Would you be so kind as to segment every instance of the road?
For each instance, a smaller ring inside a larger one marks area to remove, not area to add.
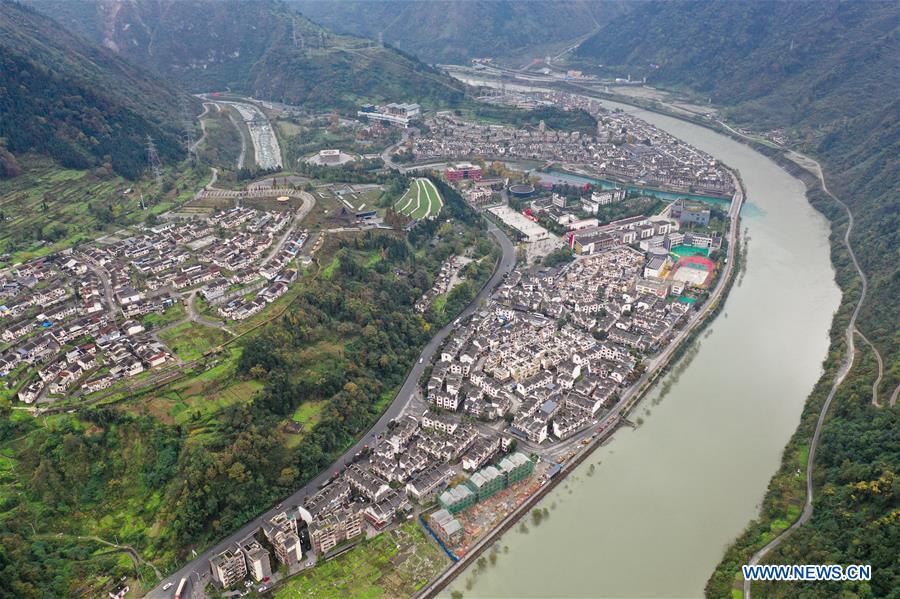
[[[416,392],[420,378],[439,348],[456,327],[452,322],[438,331],[424,348],[392,403],[369,431],[350,448],[330,467],[322,472],[280,503],[289,506],[301,504],[306,496],[316,492],[321,484],[327,480],[334,471],[342,467],[367,445],[373,445],[377,436],[386,431],[389,422],[403,414]],[[189,563],[160,582],[158,586],[145,596],[154,599],[170,598],[182,577],[187,578],[184,597],[192,597],[195,580],[209,572],[209,558],[237,542],[261,527],[263,521],[282,511],[271,508],[230,535],[215,546],[205,551]],[[490,279],[460,316],[462,320],[472,315],[515,267],[516,257],[515,247],[510,239],[492,224],[488,224],[488,230],[501,244],[502,256],[498,267]],[[162,591],[162,586],[170,582],[176,585],[167,591]]]
[[[229,111],[228,115],[233,125],[237,130],[241,139],[241,150],[237,159],[236,166],[239,170],[245,166],[248,143],[247,139],[248,135],[238,121],[239,116],[236,116],[234,111]]]
[[[315,205],[316,201],[314,196],[307,192],[301,192],[302,204],[292,218],[290,223],[286,231],[279,240],[275,243],[261,263],[262,266],[266,266],[281,250],[286,242],[293,234],[297,227],[306,217],[311,210]]]
[[[873,352],[876,358],[878,369],[878,374],[872,386],[872,404],[876,407],[881,407],[878,400],[878,390],[883,379],[884,369],[884,365],[880,354],[872,342],[857,328],[855,332],[870,348]]]
[[[868,283],[866,275],[860,266],[850,241],[850,237],[854,224],[854,217],[848,206],[836,196],[830,192],[826,184],[821,166],[818,162],[807,156],[795,152],[791,153],[798,158],[798,164],[805,165],[819,180],[824,192],[846,210],[848,219],[843,242],[862,283],[860,295],[845,331],[847,346],[847,353],[820,411],[809,449],[806,468],[806,499],[802,513],[796,521],[753,555],[749,561],[748,565],[756,565],[798,528],[808,522],[812,515],[814,494],[813,481],[813,472],[815,457],[826,415],[838,389],[853,366],[855,354],[854,334],[858,315],[866,298]],[[743,595],[745,599],[751,599],[751,580],[745,580],[743,584]]]
[[[198,312],[194,303],[197,294],[199,290],[194,290],[182,297],[187,309],[187,318],[177,323],[171,323],[174,325],[180,324],[187,320],[206,326],[222,329],[229,333],[234,334],[231,330],[227,329],[225,321],[212,320],[205,317]]]
[[[202,133],[201,137],[192,144],[189,149],[190,153],[195,153],[199,147],[205,140],[207,136],[207,132],[205,122],[203,119],[209,112],[210,106],[214,107],[218,111],[220,110],[217,104],[210,102],[203,102],[203,112],[195,118],[199,120]]]
[[[407,142],[411,131],[407,129],[402,132],[401,140],[395,144],[384,149],[381,154],[381,157],[384,163],[385,168],[398,170],[403,172],[403,166],[392,161],[392,155],[395,150]]]

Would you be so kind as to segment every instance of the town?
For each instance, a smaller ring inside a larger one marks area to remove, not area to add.
[[[627,113],[606,110],[595,99],[559,92],[531,94],[540,101],[564,110],[583,110],[597,119],[597,132],[592,136],[576,131],[551,131],[542,121],[537,128],[514,128],[506,125],[464,120],[450,111],[441,111],[426,122],[428,134],[412,137],[411,150],[419,163],[441,159],[470,159],[476,157],[501,160],[531,160],[559,164],[578,172],[609,179],[621,184],[634,184],[679,192],[728,197],[735,191],[731,175],[709,155],[679,141],[671,135]]]
[[[143,376],[159,377],[155,371],[167,364],[184,365],[164,341],[165,332],[190,321],[221,328],[226,320],[237,321],[253,316],[284,294],[297,277],[296,259],[309,234],[299,229],[293,213],[237,206],[205,216],[166,220],[157,225],[121,231],[93,242],[15,266],[2,276],[0,315],[4,318],[0,372],[8,388],[18,388],[18,399],[27,404],[42,404],[97,393],[127,379]]]
[[[248,537],[217,553],[210,561],[211,579],[223,588],[257,584],[263,591],[283,578],[343,553],[360,541],[416,517],[453,561],[461,559],[504,519],[547,484],[565,462],[588,443],[611,433],[622,420],[614,407],[635,385],[651,357],[658,356],[695,317],[716,277],[719,262],[709,256],[723,245],[721,235],[691,233],[709,221],[709,209],[696,203],[680,201],[668,205],[661,215],[629,217],[602,226],[602,243],[571,234],[570,247],[580,256],[550,268],[525,263],[506,277],[487,302],[469,318],[457,322],[422,379],[418,390],[405,400],[405,408],[373,442],[337,469],[320,487],[297,504],[288,506]],[[443,265],[438,284],[446,285],[453,263]]]
[[[531,101],[587,111],[598,119],[597,135],[471,122],[443,110],[427,121],[428,136],[411,136],[394,146],[411,148],[416,163],[443,163],[443,179],[524,251],[518,264],[472,313],[447,325],[452,330],[428,363],[415,391],[397,399],[403,409],[357,453],[341,460],[318,488],[267,513],[246,533],[217,547],[203,564],[200,582],[211,580],[219,589],[264,592],[283,579],[346,552],[358,543],[416,519],[452,561],[460,560],[548,484],[579,451],[611,434],[622,423],[621,402],[636,391],[642,376],[698,317],[724,267],[729,222],[721,207],[735,188],[731,173],[708,156],[628,114],[607,112],[590,100],[564,94],[536,94]],[[382,188],[329,183],[307,191],[277,187],[274,179],[270,188],[257,182],[241,192],[208,187],[196,194],[217,206],[195,214],[191,208],[10,269],[3,279],[4,350],[0,359],[0,374],[22,403],[44,405],[87,396],[133,380],[139,385],[166,382],[167,367],[176,371],[186,364],[167,332],[194,323],[235,335],[227,326],[252,318],[285,294],[312,257],[304,255],[311,233],[299,226],[316,198],[340,209],[329,217],[337,234],[383,226],[383,210],[369,204]],[[524,174],[486,175],[483,158],[561,163],[567,171],[640,185],[638,192],[615,184],[566,186]],[[392,206],[409,217],[405,230],[439,215],[444,202],[434,185],[438,171],[416,178]],[[449,255],[412,309],[424,315],[460,283],[471,257]],[[359,118],[406,129],[421,114],[418,105],[363,106]],[[643,187],[689,195],[669,202],[643,195]],[[339,165],[339,151],[324,150],[315,155],[323,165]],[[610,208],[626,216],[604,218]]]

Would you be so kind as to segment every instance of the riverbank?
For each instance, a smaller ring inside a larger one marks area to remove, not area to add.
[[[550,522],[523,532],[517,526],[499,542],[503,549],[489,568],[471,569],[477,576],[449,587],[473,597],[616,596],[698,597],[724,549],[758,511],[764,488],[781,461],[781,451],[799,422],[804,400],[822,373],[821,362],[828,346],[827,331],[840,298],[828,257],[827,222],[808,205],[803,184],[751,147],[684,120],[607,103],[609,108],[629,110],[740,171],[749,200],[741,216],[748,241],[739,248],[747,255],[742,274],[735,282],[720,315],[639,407],[638,428],[617,433],[617,443],[603,447],[539,504],[549,509]],[[633,572],[653,572],[652,576],[635,577]]]
[[[805,404],[801,422],[785,448],[781,466],[768,484],[759,518],[754,519],[729,547],[706,584],[706,595],[717,596],[726,593],[751,599],[751,584],[742,578],[741,565],[758,563],[783,553],[782,544],[813,517],[813,499],[816,488],[824,485],[830,474],[814,472],[816,454],[828,426],[829,409],[836,399],[858,414],[852,418],[843,417],[845,427],[861,415],[868,421],[872,439],[880,426],[870,424],[891,416],[879,412],[878,398],[877,385],[883,375],[882,361],[877,349],[872,345],[878,366],[871,402],[854,401],[853,396],[862,385],[868,386],[866,371],[854,367],[858,352],[853,340],[857,318],[866,298],[867,280],[855,257],[850,240],[853,218],[850,208],[827,190],[823,176],[816,177],[804,167],[791,159],[787,151],[782,155],[786,168],[803,171],[809,202],[831,221],[832,261],[837,270],[837,279],[843,292],[842,301],[831,326],[829,354],[824,364],[824,372]],[[845,590],[845,585],[838,584],[824,593],[835,595]],[[778,583],[761,583],[756,586],[773,593]],[[842,454],[855,453],[860,449],[842,446]],[[831,424],[831,435],[838,435],[837,425]],[[783,558],[776,562],[791,562],[798,558]],[[872,575],[885,575],[884,569],[877,570]],[[828,513],[819,517],[826,521],[832,516]],[[835,508],[826,506],[829,513]]]
[[[851,555],[860,560],[857,547],[879,533],[869,527],[876,524],[884,512],[832,490],[822,499],[820,489],[847,481],[846,466],[852,465],[861,484],[884,475],[876,462],[893,466],[894,472],[900,461],[896,452],[872,451],[880,447],[887,450],[893,442],[888,439],[897,415],[884,412],[894,408],[900,387],[889,388],[879,404],[879,385],[885,378],[884,360],[878,348],[859,330],[857,320],[867,299],[868,280],[854,253],[851,237],[855,218],[849,205],[827,189],[825,171],[816,160],[781,145],[737,131],[721,120],[681,116],[685,120],[723,134],[770,158],[784,170],[804,182],[808,203],[829,221],[831,260],[843,296],[830,328],[828,352],[822,374],[804,404],[801,421],[785,447],[779,469],[770,479],[758,514],[729,546],[705,585],[705,595],[712,597],[731,595],[751,599],[751,584],[742,577],[741,565],[763,563],[800,563],[814,553],[822,562],[842,563]],[[835,596],[848,591],[897,588],[890,578],[897,580],[897,562],[888,556],[879,563],[878,552],[871,549],[862,561],[873,564],[874,573],[880,580],[870,583],[830,583],[827,591],[820,583],[814,592]],[[847,509],[862,510],[865,515],[851,524],[833,525]],[[787,590],[786,583],[769,583],[754,585],[765,594],[781,594]],[[854,334],[863,338],[868,350],[860,351],[854,344]],[[794,534],[809,522],[819,523],[807,534]],[[842,406],[838,413],[828,418],[834,402]],[[820,513],[814,514],[814,499],[817,488],[821,496],[816,500]],[[840,467],[829,454],[829,438],[832,453],[839,455]],[[881,301],[877,287],[869,303]],[[816,469],[816,456],[820,445],[823,450]],[[644,103],[629,101],[625,102],[636,106]],[[870,400],[864,390],[870,390]]]
[[[623,394],[622,398],[604,418],[599,427],[608,431],[592,440],[562,465],[561,470],[538,491],[512,512],[493,530],[475,545],[462,559],[452,564],[432,583],[420,591],[415,597],[434,597],[444,589],[471,564],[476,562],[485,551],[560,484],[600,447],[608,442],[630,414],[661,377],[667,373],[719,312],[742,264],[740,246],[740,213],[746,194],[740,177],[732,173],[737,188],[729,210],[728,244],[726,266],[709,298],[699,312],[661,353],[650,360],[651,366],[637,383]]]

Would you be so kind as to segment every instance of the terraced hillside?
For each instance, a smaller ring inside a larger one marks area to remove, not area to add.
[[[443,202],[439,192],[431,181],[426,178],[416,178],[409,189],[396,203],[394,207],[396,211],[415,219],[419,219],[438,216],[443,206]]]

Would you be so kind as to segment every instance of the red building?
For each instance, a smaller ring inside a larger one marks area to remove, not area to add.
[[[448,181],[452,182],[462,180],[469,179],[477,181],[481,179],[483,172],[481,167],[467,163],[461,163],[452,167],[448,167],[445,171],[445,175]]]

